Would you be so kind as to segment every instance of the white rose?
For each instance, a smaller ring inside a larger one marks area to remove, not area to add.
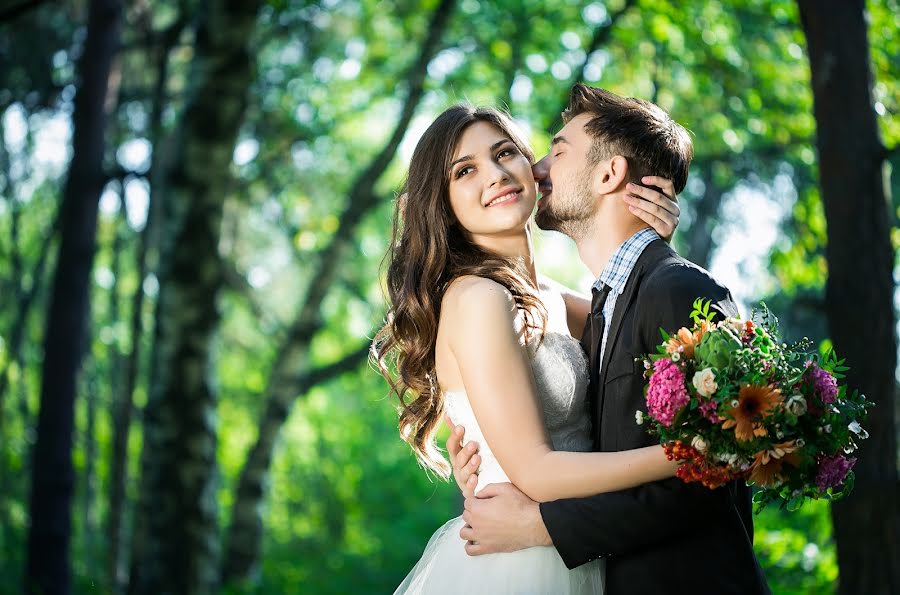
[[[677,351],[671,354],[671,358],[673,362],[678,362],[681,358],[681,354]]]
[[[702,454],[706,452],[708,447],[707,443],[699,436],[695,436],[692,440],[691,445],[694,448]]]
[[[801,416],[807,412],[807,404],[804,397],[799,394],[793,394],[788,400],[786,404],[788,411],[797,416]]]
[[[705,397],[711,396],[718,388],[715,378],[715,374],[713,368],[707,368],[695,373],[693,377],[693,384],[699,394]]]
[[[638,425],[642,425],[644,420],[644,415],[642,411],[640,410],[636,410],[635,415],[635,420]]]
[[[729,463],[731,464],[738,460],[738,455],[734,453],[717,453],[714,457],[717,461],[725,463]]]

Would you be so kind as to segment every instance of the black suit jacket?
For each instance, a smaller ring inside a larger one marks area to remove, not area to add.
[[[539,508],[553,543],[570,569],[602,556],[606,559],[606,595],[683,593],[717,595],[770,593],[752,548],[752,515],[749,489],[740,481],[714,490],[673,478],[627,490],[582,498],[543,503]],[[713,279],[709,273],[677,255],[664,241],[658,240],[649,244],[638,260],[622,294],[617,299],[598,380],[589,387],[592,406],[595,451],[621,451],[659,443],[634,421],[637,409],[645,412],[643,365],[634,359],[654,351],[661,340],[660,327],[671,333],[682,326],[692,327],[690,315],[695,298],[711,299],[718,318],[738,314],[729,291]]]

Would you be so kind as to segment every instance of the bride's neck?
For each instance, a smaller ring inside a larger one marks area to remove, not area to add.
[[[476,236],[472,240],[481,247],[511,259],[519,259],[524,263],[530,279],[535,286],[537,286],[537,273],[535,264],[532,232],[530,227],[515,235],[491,236]]]

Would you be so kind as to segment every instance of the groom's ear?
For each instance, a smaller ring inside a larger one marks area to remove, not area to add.
[[[628,180],[628,162],[626,158],[619,155],[615,155],[609,159],[598,164],[594,178],[594,190],[596,194],[603,195],[610,194],[614,192]]]

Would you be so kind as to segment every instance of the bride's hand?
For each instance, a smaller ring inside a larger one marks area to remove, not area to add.
[[[477,472],[481,461],[478,453],[478,443],[470,442],[464,448],[462,445],[465,429],[462,425],[455,426],[446,415],[444,420],[451,429],[451,433],[445,444],[449,454],[455,480],[465,499],[472,497],[478,480]]]
[[[632,213],[653,227],[665,241],[670,242],[679,221],[680,209],[677,203],[677,198],[672,181],[658,176],[644,176],[641,181],[645,186],[632,183],[628,183],[627,190],[630,194],[626,195],[624,199]],[[659,188],[661,192],[646,186],[653,186]]]

